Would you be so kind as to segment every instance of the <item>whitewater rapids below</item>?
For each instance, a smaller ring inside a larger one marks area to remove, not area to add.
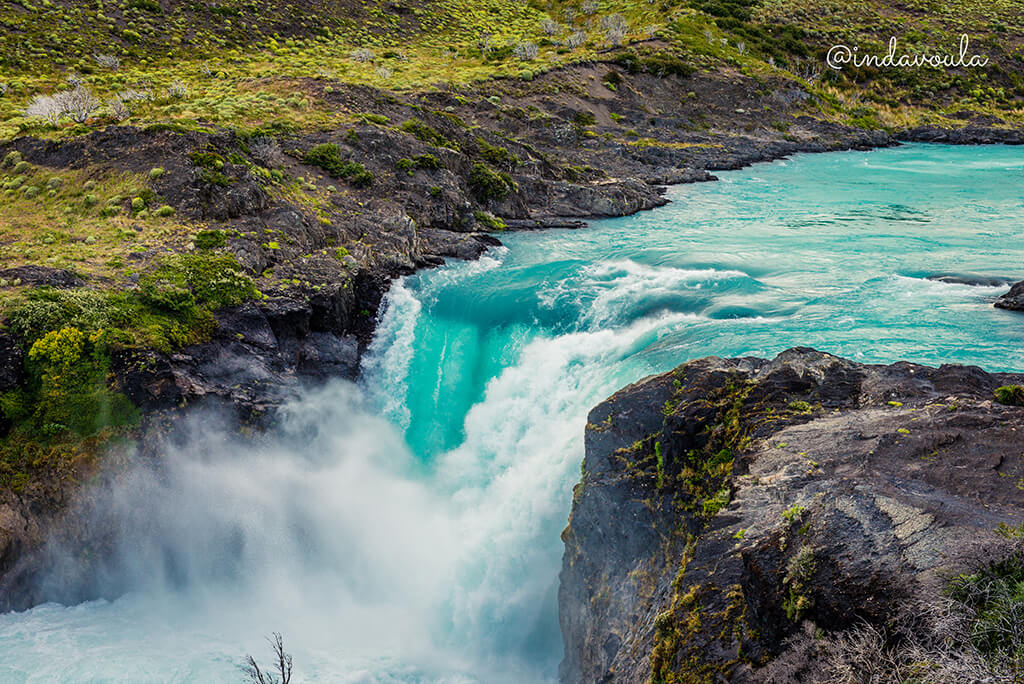
[[[1024,316],[990,306],[1011,281],[1024,279],[1024,148],[911,145],[887,150],[810,155],[720,174],[720,182],[670,188],[668,206],[631,217],[596,222],[586,230],[510,234],[485,257],[409,276],[393,284],[358,385],[340,382],[310,391],[286,409],[282,427],[255,447],[230,436],[212,416],[195,417],[191,439],[166,455],[166,472],[133,471],[101,498],[105,515],[116,521],[121,537],[96,582],[105,595],[121,597],[0,615],[0,682],[242,682],[237,666],[247,652],[267,662],[266,635],[279,630],[295,659],[295,682],[539,682],[555,680],[562,650],[556,603],[561,539],[582,457],[582,438],[588,409],[624,384],[700,356],[771,356],[791,346],[811,346],[863,362],[969,363],[991,370],[1024,370]],[[60,583],[64,569],[59,563],[48,580]]]

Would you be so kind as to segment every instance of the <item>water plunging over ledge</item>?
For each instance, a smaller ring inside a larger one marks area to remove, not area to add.
[[[310,393],[292,407],[280,434],[260,448],[239,445],[202,422],[191,445],[170,455],[166,478],[138,471],[102,500],[124,527],[124,544],[101,580],[109,591],[130,590],[123,598],[65,607],[52,604],[0,617],[0,681],[185,681],[238,682],[236,664],[245,652],[264,655],[263,636],[277,629],[295,655],[298,682],[519,682],[552,679],[562,652],[555,605],[563,529],[581,458],[587,409],[623,385],[701,355],[772,355],[794,345],[811,346],[864,362],[974,363],[990,370],[1024,370],[1024,316],[992,308],[991,301],[1008,288],[995,282],[1024,279],[1024,184],[1024,148],[909,146],[894,149],[811,155],[721,174],[721,182],[670,188],[671,205],[636,216],[597,222],[588,230],[514,234],[482,260],[419,273],[394,284],[359,386],[340,383]]]

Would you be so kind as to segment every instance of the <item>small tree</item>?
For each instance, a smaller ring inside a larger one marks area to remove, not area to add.
[[[272,638],[268,638],[274,653],[274,663],[271,668],[265,671],[259,667],[252,655],[247,655],[245,663],[240,667],[251,684],[289,684],[292,676],[292,657],[284,650],[282,634],[276,632],[272,634]]]
[[[107,101],[107,105],[112,117],[117,121],[123,121],[127,119],[131,116],[131,108],[120,97],[116,96]]]
[[[56,125],[64,112],[58,100],[53,96],[40,94],[34,97],[25,110],[25,115],[29,117],[41,118],[52,125]]]
[[[121,65],[120,59],[116,56],[108,54],[95,54],[94,57],[95,62],[101,67],[113,70],[119,69]]]
[[[66,114],[77,123],[83,123],[101,106],[101,102],[90,89],[82,85],[78,85],[73,90],[60,92],[55,96],[62,109],[62,113]]]
[[[516,45],[513,50],[514,55],[519,59],[524,61],[528,61],[536,59],[539,53],[539,48],[534,42],[526,41]]]
[[[366,48],[359,48],[352,52],[351,57],[352,60],[358,62],[369,62],[373,60],[374,57],[373,52]]]

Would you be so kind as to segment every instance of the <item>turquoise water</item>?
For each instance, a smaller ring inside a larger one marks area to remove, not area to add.
[[[996,370],[1024,370],[1024,316],[994,309],[990,304],[1007,286],[970,286],[927,279],[949,273],[1024,280],[1024,148],[912,146],[886,150],[808,156],[721,174],[721,182],[671,188],[669,206],[633,217],[597,222],[586,230],[512,234],[480,261],[451,265],[405,278],[393,287],[359,386],[340,382],[302,397],[275,441],[257,448],[235,444],[211,428],[199,430],[194,443],[168,455],[169,470],[161,479],[139,471],[126,486],[103,495],[126,527],[122,547],[108,568],[105,587],[130,591],[120,599],[66,607],[53,604],[0,617],[0,682],[240,681],[234,666],[245,652],[264,653],[263,635],[280,630],[295,656],[297,682],[533,682],[553,679],[561,653],[555,602],[563,529],[582,457],[582,435],[588,408],[628,382],[706,354],[768,356],[799,344],[866,361],[961,362]]]
[[[991,370],[1024,370],[1024,316],[992,309],[991,303],[1007,286],[968,286],[927,279],[942,274],[983,275],[1009,282],[1024,279],[1024,150],[1005,147],[958,147],[915,145],[895,149],[802,156],[720,175],[721,182],[673,187],[668,208],[595,224],[591,229],[510,235],[485,263],[463,264],[406,279],[396,294],[399,307],[415,299],[416,314],[407,374],[384,383],[394,417],[404,426],[415,451],[428,457],[458,446],[467,435],[463,418],[483,397],[487,383],[516,362],[534,339],[556,340],[605,332],[621,340],[637,337],[607,371],[626,382],[700,356],[771,356],[791,346],[810,346],[865,362],[975,363]]]

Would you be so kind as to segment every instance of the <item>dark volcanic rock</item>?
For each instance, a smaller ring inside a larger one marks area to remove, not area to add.
[[[883,624],[900,600],[938,595],[943,574],[969,542],[991,538],[998,523],[1019,524],[1024,518],[1018,483],[1024,474],[1024,411],[993,402],[993,388],[1022,379],[962,366],[862,365],[808,349],[793,349],[772,360],[704,358],[623,389],[590,412],[586,435],[586,460],[567,529],[559,601],[565,653],[561,676],[564,682],[727,681],[814,681],[824,664],[813,645],[795,649],[788,645],[816,631],[837,634],[863,620]]]
[[[1013,285],[1009,291],[998,299],[994,305],[999,308],[1016,311],[1024,311],[1024,280]]]
[[[21,285],[44,286],[59,288],[69,288],[80,287],[85,284],[83,280],[72,272],[67,270],[35,265],[27,265],[0,270],[0,278],[11,282],[18,281]]]
[[[958,129],[952,129],[942,128],[931,125],[925,125],[906,130],[897,136],[901,140],[912,142],[922,142],[969,145],[982,144],[1024,144],[1024,131],[1017,128],[996,128],[988,126],[972,124]]]

